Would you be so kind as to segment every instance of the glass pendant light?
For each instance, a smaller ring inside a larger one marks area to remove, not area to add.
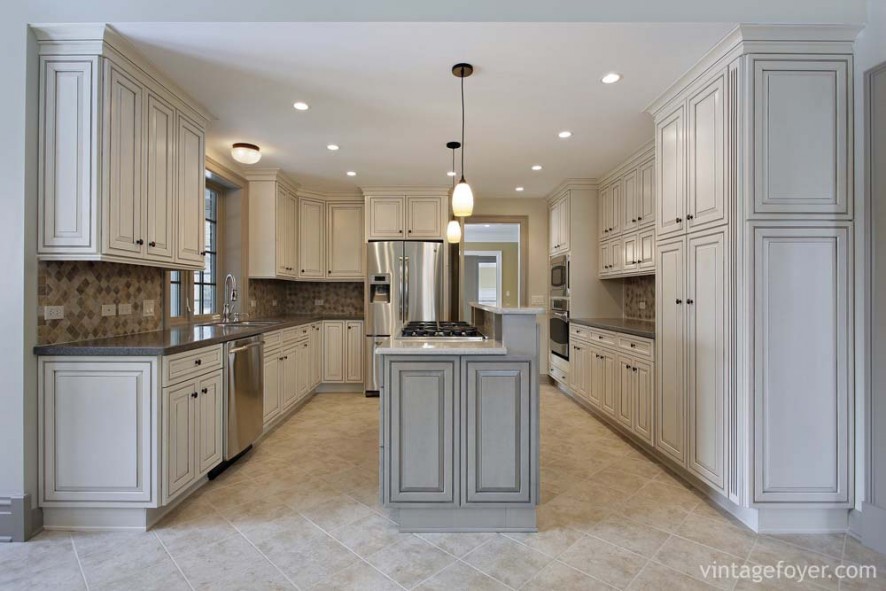
[[[453,214],[457,217],[466,217],[471,215],[473,210],[473,193],[471,188],[465,179],[464,172],[464,151],[465,115],[464,86],[464,79],[473,73],[473,66],[466,63],[459,63],[452,67],[452,74],[461,79],[461,104],[462,126],[461,151],[461,176],[453,191],[452,200],[452,204]]]
[[[452,244],[458,244],[461,240],[462,234],[460,222],[457,220],[452,220],[448,222],[447,229],[447,241]]]

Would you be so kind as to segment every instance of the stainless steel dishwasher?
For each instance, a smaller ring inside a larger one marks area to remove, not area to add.
[[[225,447],[225,460],[230,461],[247,450],[263,431],[263,335],[258,335],[229,342],[225,346],[227,365],[227,411]]]

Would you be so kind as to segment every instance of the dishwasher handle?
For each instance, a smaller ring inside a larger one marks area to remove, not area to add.
[[[263,346],[264,342],[257,342],[233,348],[228,351],[228,354],[231,355],[235,354],[235,353],[250,349],[251,348],[259,347]]]

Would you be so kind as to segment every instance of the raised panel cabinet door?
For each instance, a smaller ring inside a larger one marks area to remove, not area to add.
[[[197,466],[198,474],[204,474],[223,461],[224,408],[224,396],[223,373],[219,371],[214,375],[201,379],[198,385],[197,410],[196,416],[197,426]]]
[[[638,217],[640,190],[638,174],[637,170],[632,170],[625,174],[623,178],[623,198],[621,228],[625,232],[635,231],[639,225]]]
[[[570,368],[568,383],[571,390],[576,394],[585,397],[586,393],[584,389],[584,367],[585,359],[582,353],[582,346],[575,344],[571,344],[569,356]]]
[[[323,321],[323,383],[341,383],[345,381],[345,360],[344,356],[346,339],[344,334],[345,330],[343,321]]]
[[[310,372],[311,356],[311,351],[309,341],[305,340],[298,343],[295,351],[296,361],[297,398],[300,400],[306,396],[312,389]]]
[[[656,400],[655,446],[676,461],[683,463],[685,459],[685,392],[684,369],[685,325],[684,240],[680,239],[657,244],[656,263],[656,373],[657,377]]]
[[[599,240],[607,239],[610,232],[611,222],[611,199],[612,193],[611,184],[600,189],[598,206],[599,228]]]
[[[754,188],[754,214],[835,214],[848,217],[852,212],[850,165],[852,161],[851,122],[851,66],[847,58],[828,60],[753,60]]]
[[[275,233],[276,232],[275,250],[277,274],[288,277],[294,277],[298,275],[297,264],[297,249],[298,205],[296,197],[283,187],[278,185],[277,189],[276,200]]]
[[[385,476],[391,479],[388,485],[390,503],[455,503],[456,438],[455,433],[457,367],[455,360],[437,361],[414,361],[391,361],[388,370],[390,401],[387,419],[390,423],[389,470]]]
[[[625,257],[624,244],[622,240],[616,237],[610,244],[611,255],[610,272],[613,273],[621,273],[624,269],[624,263]]]
[[[363,229],[364,225],[364,203],[328,203],[327,208],[327,224],[326,241],[327,263],[327,276],[332,279],[363,279],[365,275],[365,261]]]
[[[176,115],[173,107],[149,91],[147,95],[146,108],[145,153],[145,176],[146,248],[147,256],[152,259],[165,260],[174,259],[176,170],[175,150],[176,144]]]
[[[599,256],[598,275],[606,275],[611,273],[612,261],[612,253],[611,244],[608,242],[604,242],[599,244]]]
[[[196,448],[197,442],[197,398],[199,394],[198,383],[194,380],[163,390],[163,446],[164,504],[167,503],[196,480],[198,473]]]
[[[105,206],[105,233],[104,244],[109,253],[125,256],[141,255],[144,251],[142,163],[143,90],[140,84],[109,60],[105,60],[105,110],[103,151],[103,202]]]
[[[760,225],[753,228],[754,357],[754,500],[759,503],[774,502],[812,502],[849,503],[853,498],[850,475],[852,470],[853,357],[852,270],[852,243],[851,226],[846,224],[833,227],[777,227]]]
[[[607,414],[614,417],[616,414],[617,405],[620,394],[620,377],[617,356],[604,349],[600,349],[600,365],[597,367],[601,370],[603,383],[602,394],[602,410]]]
[[[655,231],[653,227],[640,232],[638,235],[638,251],[637,255],[638,261],[638,269],[645,270],[654,270],[655,264]]]
[[[596,408],[600,408],[602,404],[602,397],[597,382],[599,371],[598,372],[597,362],[599,355],[599,350],[589,346],[583,350],[584,364],[584,383],[587,391],[586,396],[587,400]]]
[[[326,204],[321,201],[303,198],[298,198],[298,276],[302,278],[312,278],[317,279],[326,277],[327,273],[325,257],[325,224]],[[343,237],[330,237],[330,246],[333,240],[349,240]]]
[[[348,321],[346,324],[346,349],[345,353],[346,363],[346,377],[345,381],[352,383],[362,383],[364,376],[364,349],[365,337],[363,327],[363,323],[358,321]]]
[[[656,233],[659,237],[683,233],[686,209],[685,190],[685,121],[684,108],[682,104],[656,122],[656,181],[655,186],[657,198],[656,219]]]
[[[568,190],[565,196],[559,203],[558,206],[559,213],[557,217],[559,226],[558,234],[559,252],[568,251],[570,247],[570,193]]]
[[[406,239],[439,239],[445,237],[447,221],[447,200],[436,196],[428,197],[406,196]]]
[[[655,161],[654,159],[641,165],[638,170],[638,176],[639,192],[637,201],[638,205],[637,218],[641,228],[652,225],[654,226],[656,213],[655,184]]]
[[[608,216],[609,225],[609,236],[617,236],[623,231],[624,203],[624,184],[622,179],[619,179],[612,184],[611,189],[610,210]]]
[[[282,354],[278,351],[265,351],[264,355],[263,374],[263,418],[266,425],[280,414],[281,408],[281,396],[280,394]]]
[[[298,400],[299,394],[297,348],[298,350],[298,344],[293,344],[283,348],[282,353],[282,377],[280,385],[281,399],[281,406],[284,410],[290,407]]]
[[[721,224],[727,222],[726,184],[725,180],[726,134],[725,99],[726,73],[725,71],[688,99],[688,130],[687,134],[688,168],[686,227],[690,230]]]
[[[482,362],[466,361],[463,415],[466,438],[463,449],[463,462],[466,472],[464,499],[468,503],[499,502],[530,502],[530,473],[532,469],[530,453],[530,362]]]
[[[95,200],[96,180],[93,173],[97,160],[98,138],[98,93],[95,87],[98,77],[98,58],[61,59],[42,57],[40,79],[38,209],[38,253],[49,253],[59,250],[93,252],[98,250],[96,225],[97,205]]]
[[[633,364],[635,369],[634,412],[633,432],[651,445],[653,444],[653,432],[654,398],[653,394],[654,382],[654,374],[652,365],[646,362],[634,359]]]
[[[549,250],[551,255],[559,253],[559,248],[560,242],[559,238],[560,226],[559,216],[561,211],[559,207],[559,203],[554,203],[549,206]]]
[[[373,196],[368,198],[368,226],[367,239],[405,239],[406,213],[406,198],[402,195],[395,196]]]
[[[177,259],[181,262],[191,263],[202,268],[205,254],[204,216],[205,188],[205,139],[204,130],[185,116],[178,114],[178,146],[177,150],[178,174]]]
[[[622,237],[621,241],[622,261],[622,270],[626,272],[636,270],[639,262],[639,252],[638,234],[634,233]]]
[[[687,286],[685,306],[687,327],[686,348],[686,393],[688,401],[688,417],[687,428],[689,439],[688,469],[718,490],[725,491],[726,422],[727,360],[726,333],[727,281],[725,231],[701,236],[691,235],[687,242]]]
[[[322,375],[322,323],[315,323],[311,325],[311,334],[309,338],[309,347],[311,351],[310,380],[311,390],[321,383]]]
[[[156,456],[159,401],[154,393],[156,386],[154,366],[151,362],[93,361],[47,361],[41,358],[39,376],[38,429],[40,492],[41,503],[81,501],[112,502],[129,502],[143,506],[157,506],[157,480],[153,460]]]
[[[618,421],[629,428],[632,428],[635,414],[634,405],[636,382],[633,363],[633,359],[623,356],[618,356],[619,380],[619,393],[616,408],[616,417]]]

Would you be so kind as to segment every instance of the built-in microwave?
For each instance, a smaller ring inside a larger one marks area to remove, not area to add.
[[[570,263],[568,255],[559,255],[550,259],[550,297],[569,297],[570,269]]]
[[[569,300],[565,298],[551,298],[550,303],[549,336],[550,352],[566,360],[569,360]]]

